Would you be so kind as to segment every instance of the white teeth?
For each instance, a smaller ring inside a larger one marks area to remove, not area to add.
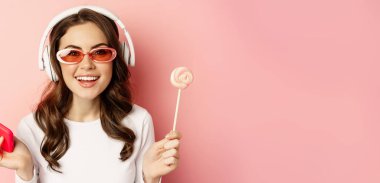
[[[83,81],[93,81],[98,79],[100,77],[86,76],[79,76],[81,77],[77,77],[75,78],[79,81],[85,80]]]

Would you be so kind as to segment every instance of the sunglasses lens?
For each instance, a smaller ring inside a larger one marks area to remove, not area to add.
[[[60,51],[58,55],[61,59],[62,60],[66,62],[73,63],[80,62],[82,60],[83,56],[83,55],[80,51],[76,50],[69,49],[65,49],[65,50]]]
[[[109,48],[101,48],[93,50],[90,54],[92,59],[99,62],[107,62],[112,61],[115,57],[116,55],[114,50]]]

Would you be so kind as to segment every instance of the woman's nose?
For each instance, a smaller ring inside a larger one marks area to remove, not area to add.
[[[80,68],[83,69],[95,69],[95,65],[94,63],[87,54],[86,54],[83,59],[80,63]]]

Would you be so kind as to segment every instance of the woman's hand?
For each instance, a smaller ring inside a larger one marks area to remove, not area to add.
[[[17,175],[24,180],[31,180],[33,177],[33,162],[31,154],[26,145],[15,137],[14,136],[15,143],[14,152],[10,153],[4,151],[0,148],[0,162],[0,167],[4,167],[10,169],[16,170]],[[2,136],[0,136],[0,147],[3,141],[4,140]]]
[[[165,175],[171,172],[177,168],[179,160],[179,141],[181,137],[180,133],[176,131],[172,131],[166,135],[164,139],[154,143],[147,151],[144,156],[143,169],[144,174],[144,178],[146,182],[157,182],[161,176]]]

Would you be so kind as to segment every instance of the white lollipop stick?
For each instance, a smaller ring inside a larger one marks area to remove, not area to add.
[[[177,130],[176,129],[177,120],[179,104],[180,101],[181,91],[182,90],[186,88],[192,83],[193,79],[193,75],[191,71],[185,67],[179,67],[175,69],[174,69],[171,74],[171,82],[173,86],[179,89],[178,91],[176,107],[174,118],[173,131]]]
[[[179,103],[180,101],[181,89],[179,89],[178,92],[177,100],[175,113],[173,127],[173,131],[177,130],[176,129],[176,126],[178,113]]]

